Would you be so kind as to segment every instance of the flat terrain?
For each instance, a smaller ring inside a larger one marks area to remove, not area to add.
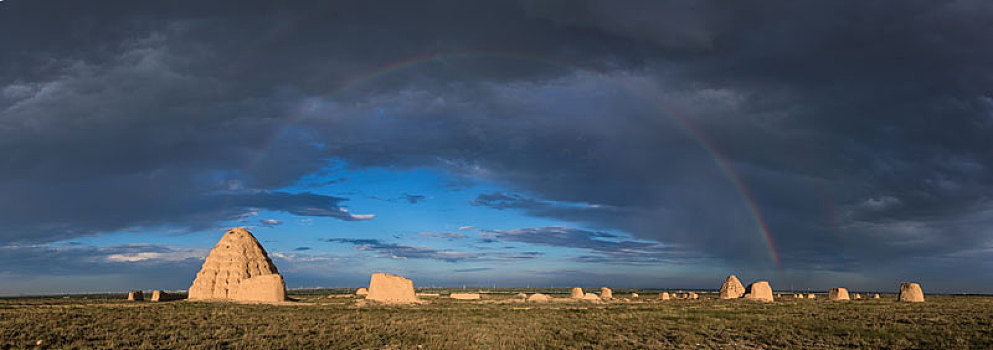
[[[486,295],[484,301],[457,301],[445,298],[427,298],[428,304],[412,306],[382,306],[349,297],[332,298],[316,293],[293,295],[300,301],[287,305],[271,305],[176,301],[159,303],[87,298],[0,298],[0,348],[36,348],[39,340],[43,348],[241,348],[262,349],[285,348],[441,349],[564,348],[621,349],[626,348],[787,348],[993,349],[993,297],[928,295],[924,304],[895,303],[893,295],[847,302],[830,302],[821,294],[817,300],[795,300],[785,295],[773,303],[713,300],[714,294],[701,294],[702,300],[656,301],[657,294],[643,291],[641,301],[619,301],[601,304],[575,303],[530,304],[518,302],[509,294]]]

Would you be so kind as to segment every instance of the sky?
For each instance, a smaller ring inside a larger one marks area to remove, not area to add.
[[[373,272],[401,273],[419,286],[717,288],[729,273],[744,281],[769,280],[775,289],[895,291],[903,280],[919,282],[927,293],[993,293],[993,64],[993,4],[988,1],[572,1],[114,1],[5,0],[0,9],[0,295],[45,294],[188,288],[208,252],[230,226],[246,226],[260,240],[291,288],[364,286]]]

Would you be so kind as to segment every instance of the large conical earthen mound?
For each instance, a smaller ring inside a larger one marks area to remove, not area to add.
[[[227,300],[281,302],[285,300],[285,283],[264,249],[252,234],[243,227],[236,227],[227,231],[218,243],[211,251],[189,290],[189,300]]]
[[[720,299],[732,299],[741,298],[745,293],[745,289],[735,275],[731,275],[726,278],[720,289]]]

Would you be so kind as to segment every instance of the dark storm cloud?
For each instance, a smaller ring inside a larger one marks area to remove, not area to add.
[[[156,188],[154,179],[126,179],[110,178],[45,186],[35,183],[1,187],[7,196],[0,204],[0,228],[4,233],[5,240],[18,242],[49,241],[144,226],[162,226],[194,230],[212,228],[214,223],[221,220],[234,220],[259,210],[279,211],[302,216],[329,217],[347,221],[369,220],[373,216],[369,214],[359,215],[350,213],[340,205],[344,198],[306,193],[293,193],[265,191],[228,191],[192,194],[188,188],[169,193],[168,189]],[[93,193],[93,187],[108,191],[103,193]],[[31,206],[17,205],[32,202]],[[126,203],[136,203],[132,207]]]
[[[754,201],[786,266],[843,271],[923,257],[939,258],[989,245],[993,189],[993,111],[993,49],[985,35],[993,25],[993,5],[983,1],[774,2],[652,1],[624,4],[596,1],[383,3],[147,2],[90,3],[10,0],[0,5],[0,194],[2,240],[58,239],[143,225],[194,226],[236,216],[235,209],[193,212],[177,208],[214,207],[217,191],[236,189],[271,193],[340,159],[350,166],[435,167],[465,178],[496,181],[516,194],[482,194],[473,204],[580,223],[593,229],[627,232],[637,238],[711,254],[733,265],[768,265],[771,256],[748,205]],[[354,218],[331,200],[316,208],[270,195],[242,200],[260,208],[277,207],[294,214]],[[453,52],[478,54],[442,55],[368,79],[353,79],[411,57]],[[730,172],[720,168],[714,153],[719,154]],[[958,271],[972,271],[964,259]]]

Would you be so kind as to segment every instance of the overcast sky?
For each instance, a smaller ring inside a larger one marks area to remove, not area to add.
[[[943,1],[365,1],[81,1],[9,0],[0,2],[0,295],[188,288],[204,258],[228,226],[248,226],[264,245],[291,287],[359,287],[378,271],[404,274],[420,286],[505,286],[715,288],[732,272],[744,281],[769,280],[775,289],[897,290],[900,281],[919,281],[927,292],[993,292],[993,3],[983,0]]]

